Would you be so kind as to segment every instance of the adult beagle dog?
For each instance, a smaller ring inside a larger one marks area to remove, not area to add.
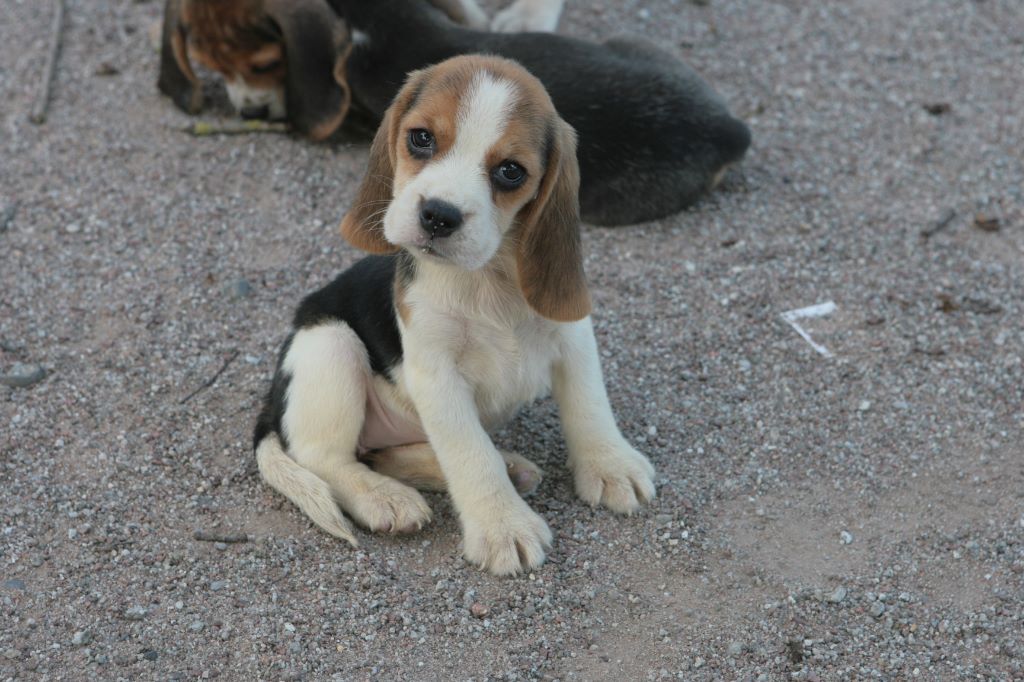
[[[519,496],[537,486],[541,471],[524,457],[499,451],[489,437],[524,405],[551,390],[559,408],[577,493],[583,500],[627,514],[655,496],[652,464],[626,441],[616,425],[602,379],[582,261],[577,198],[578,178],[574,131],[559,115],[540,82],[515,63],[498,57],[463,56],[412,74],[387,112],[373,142],[365,179],[340,229],[351,244],[372,253],[300,304],[255,430],[254,447],[261,476],[328,533],[356,544],[352,527],[339,508],[373,532],[406,532],[418,529],[432,518],[427,502],[413,487],[448,490],[461,522],[464,558],[495,574],[514,574],[540,565],[553,538],[546,522]]]
[[[561,116],[578,131],[581,178],[580,202],[583,220],[597,225],[621,225],[656,219],[680,211],[718,183],[728,166],[742,159],[751,141],[748,127],[731,115],[723,99],[686,64],[653,46],[636,40],[614,39],[601,44],[545,33],[487,33],[452,24],[415,0],[327,0],[337,13],[348,22],[354,42],[340,75],[352,93],[352,107],[380,120],[409,72],[460,54],[485,53],[507,57],[520,63],[544,84]]]
[[[323,0],[165,0],[158,87],[182,110],[193,115],[202,109],[202,86],[193,69],[193,61],[222,74],[230,101],[244,119],[288,120],[296,131],[317,141],[330,136],[346,118],[350,97],[343,75],[344,63],[352,43],[348,27]],[[487,17],[473,0],[414,0],[423,3],[425,11],[435,8],[452,20],[479,27],[487,26]]]

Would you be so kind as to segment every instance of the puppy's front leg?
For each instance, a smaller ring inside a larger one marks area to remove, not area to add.
[[[619,513],[631,513],[655,496],[653,480],[654,470],[647,458],[632,447],[621,434],[613,416],[603,381],[597,348],[590,317],[564,326],[562,356],[553,368],[553,394],[558,405],[569,452],[567,465],[573,471],[577,493],[582,499],[593,505],[602,504]]]
[[[407,386],[431,445],[435,451],[463,528],[464,558],[497,575],[511,575],[534,568],[543,563],[552,535],[545,521],[522,500],[509,478],[504,460],[481,424],[471,387],[460,374],[452,358],[425,357],[412,352],[405,357]]]

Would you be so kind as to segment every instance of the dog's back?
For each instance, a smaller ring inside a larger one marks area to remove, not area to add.
[[[476,52],[493,53],[516,60],[542,81],[561,115],[578,131],[581,178],[580,202],[584,220],[595,224],[618,225],[656,219],[688,207],[715,184],[729,165],[741,160],[751,141],[748,126],[732,116],[722,98],[704,80],[680,60],[642,41],[618,38],[601,45],[569,37],[538,33],[503,34],[474,31],[453,25],[419,3],[409,0],[383,0],[373,3],[331,0],[333,6],[367,37],[353,52],[346,71],[355,102],[380,117],[404,81],[406,73],[455,55]]]

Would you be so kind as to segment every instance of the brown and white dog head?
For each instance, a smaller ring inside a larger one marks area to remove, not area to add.
[[[190,113],[197,113],[202,105],[201,86],[192,68],[192,60],[222,74],[230,100],[241,115],[247,118],[287,119],[298,132],[318,140],[326,138],[342,124],[350,103],[350,93],[344,79],[344,63],[351,46],[347,24],[335,14],[324,0],[166,0],[164,20],[159,88],[171,97],[179,107]]]
[[[540,315],[558,321],[578,320],[589,314],[590,304],[584,277],[580,244],[578,197],[579,180],[575,133],[558,115],[543,85],[517,63],[497,57],[460,56],[411,75],[389,109],[373,142],[366,176],[353,207],[343,220],[342,232],[352,245],[374,253],[391,253],[402,247],[419,258],[465,270],[481,270],[506,246],[514,249],[517,279],[526,301]]]

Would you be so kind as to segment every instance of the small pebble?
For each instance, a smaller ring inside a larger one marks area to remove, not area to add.
[[[6,385],[11,387],[20,388],[27,387],[40,381],[45,377],[45,371],[40,365],[17,363],[9,371],[0,375],[0,384]]]
[[[874,618],[878,618],[882,616],[885,611],[885,605],[880,601],[874,601],[869,608],[869,614]]]
[[[18,209],[18,205],[16,202],[8,205],[0,212],[0,233],[5,232],[13,221]]]
[[[4,588],[10,590],[22,590],[26,589],[26,584],[24,580],[15,578],[4,581]]]
[[[470,606],[470,611],[473,616],[478,619],[483,618],[488,615],[489,611],[488,607],[483,604],[479,602],[475,602]]]
[[[729,644],[727,652],[729,656],[734,657],[739,656],[743,651],[744,647],[742,643],[738,641],[734,641]]]
[[[840,603],[846,599],[847,593],[847,588],[840,586],[835,589],[827,598],[827,601],[831,603]]]
[[[205,622],[196,620],[189,627],[190,630],[194,632],[201,632],[205,627]]]
[[[871,407],[871,402],[868,400],[862,400],[858,406],[858,410],[862,412],[868,411]]]
[[[228,293],[235,298],[246,298],[252,294],[252,287],[248,280],[244,278],[239,278],[229,283],[226,288]]]
[[[129,620],[134,621],[142,620],[146,615],[148,611],[144,608],[139,606],[135,606],[127,609],[124,614],[124,617]]]
[[[225,588],[228,582],[222,580],[218,580],[210,582],[210,589],[215,592],[219,591]]]
[[[76,646],[84,646],[89,644],[92,640],[91,634],[85,631],[78,631],[74,633],[72,640],[72,644]]]
[[[854,538],[853,538],[852,534],[845,530],[840,532],[840,541],[842,545],[848,545],[852,543]]]

